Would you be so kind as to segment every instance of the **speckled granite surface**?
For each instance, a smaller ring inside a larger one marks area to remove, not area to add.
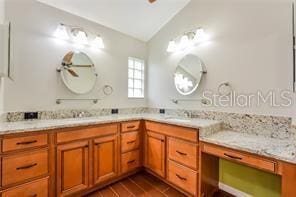
[[[120,115],[111,115],[111,109],[81,110],[64,110],[39,112],[40,120],[30,121],[23,121],[23,112],[13,112],[5,114],[5,120],[11,122],[0,122],[0,135],[18,133],[29,131],[36,131],[70,127],[91,125],[143,119],[187,127],[196,128],[200,130],[200,140],[212,143],[273,158],[289,162],[296,164],[296,126],[291,124],[292,120],[288,117],[282,117],[229,113],[208,111],[166,109],[166,115],[159,115],[159,109],[153,108],[124,108],[119,110]],[[193,119],[187,120],[182,120],[185,116],[185,111],[192,115]],[[74,118],[82,114],[82,118]]]
[[[229,130],[234,130],[238,132],[264,136],[269,137],[284,139],[289,139],[296,133],[291,130],[292,118],[288,117],[274,116],[256,115],[252,114],[246,114],[232,113],[212,111],[187,110],[181,109],[166,109],[166,114],[174,116],[184,116],[186,111],[192,114],[193,119],[194,118],[207,119],[223,121],[223,128]],[[156,113],[160,110],[156,108],[147,108],[147,113]]]
[[[111,115],[111,108],[100,108],[96,109],[66,109],[62,110],[46,111],[38,111],[38,120],[44,120],[61,119],[65,119],[81,117],[83,118],[94,117]],[[24,112],[8,112],[3,114],[1,119],[6,122],[13,122],[24,121]],[[138,107],[136,108],[119,108],[119,114],[136,114],[145,113],[148,109],[144,107]]]
[[[204,119],[223,121],[223,129],[234,130],[238,132],[247,133],[257,135],[262,135],[268,137],[278,138],[283,139],[288,139],[296,135],[296,129],[291,128],[292,119],[288,117],[267,116],[259,115],[242,114],[211,111],[188,110],[178,109],[165,109],[167,116],[185,117],[185,112],[189,112],[193,118]],[[104,109],[77,109],[73,110],[69,109],[52,111],[42,111],[38,112],[40,120],[65,119],[80,117],[88,117],[92,118],[95,117],[111,115],[111,109],[102,108]],[[139,107],[137,108],[119,108],[119,114],[140,114],[147,113],[152,114],[159,114],[159,108],[151,108]],[[9,112],[4,114],[1,119],[9,122],[24,121],[24,112]]]
[[[23,121],[13,122],[4,122],[0,123],[0,135],[7,134],[12,134],[25,132],[32,131],[38,131],[54,129],[61,128],[73,127],[78,126],[85,126],[99,124],[118,122],[143,119],[148,120],[171,124],[181,126],[199,129],[202,136],[211,134],[217,132],[221,129],[221,122],[219,121],[198,119],[182,120],[184,119],[176,119],[171,117],[158,114],[138,114],[112,115],[95,117],[83,118],[60,119],[46,120]]]
[[[236,149],[256,154],[269,157],[296,164],[296,142],[292,139],[284,139],[272,138],[264,136],[260,136],[252,134],[236,132],[229,130],[225,130],[218,132],[211,135],[201,137],[200,140],[202,141],[220,145],[234,149]]]

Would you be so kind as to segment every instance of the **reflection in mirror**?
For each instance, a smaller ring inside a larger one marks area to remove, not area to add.
[[[174,80],[175,86],[178,92],[183,95],[187,95],[191,94],[197,89],[199,85],[203,75],[205,72],[204,66],[200,58],[194,55],[188,54],[190,55],[187,55],[179,62],[174,74]]]
[[[62,80],[68,89],[77,94],[84,94],[89,92],[94,88],[97,78],[97,74],[95,68],[95,67],[92,61],[85,53],[79,52],[75,52],[71,51],[64,56],[62,64],[57,70],[60,72]]]

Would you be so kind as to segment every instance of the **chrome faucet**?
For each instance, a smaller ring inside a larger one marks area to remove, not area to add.
[[[188,118],[192,118],[192,114],[188,111],[184,111],[184,113],[187,119]]]
[[[85,113],[83,112],[74,112],[73,117],[76,118],[80,118],[84,117]]]

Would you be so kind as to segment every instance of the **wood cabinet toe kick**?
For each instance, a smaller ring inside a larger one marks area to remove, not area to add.
[[[200,141],[198,129],[189,128],[151,121],[136,120],[122,122],[44,131],[32,132],[20,134],[12,134],[0,136],[0,172],[0,196],[5,197],[32,196],[50,197],[73,196],[82,196],[90,192],[108,185],[144,169],[188,196],[202,196],[206,194],[212,195],[211,190],[218,186],[218,177],[219,158],[225,159],[282,176],[282,197],[289,197],[296,192],[296,165],[261,156]],[[207,186],[205,180],[211,182],[211,186]]]

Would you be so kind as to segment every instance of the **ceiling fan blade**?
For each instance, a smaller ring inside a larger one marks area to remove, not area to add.
[[[153,3],[157,0],[149,0],[150,3]]]
[[[74,77],[79,77],[79,76],[74,70],[67,68],[66,70]]]
[[[71,61],[74,54],[74,52],[69,52],[68,55],[67,53],[63,59],[63,63],[65,63],[67,65],[71,65],[72,63],[72,61]]]

